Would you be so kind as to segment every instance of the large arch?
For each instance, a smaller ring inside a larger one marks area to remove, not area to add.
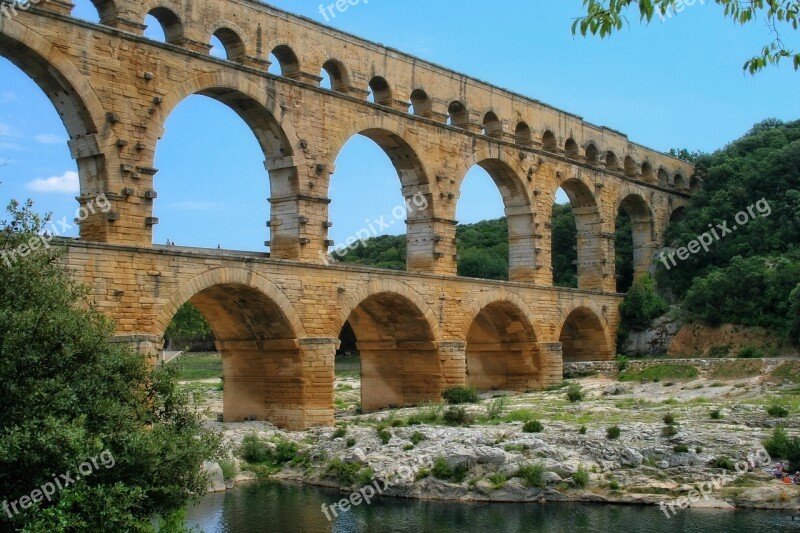
[[[438,401],[444,385],[443,372],[437,342],[438,326],[435,316],[421,297],[412,289],[400,283],[386,281],[371,283],[349,298],[341,310],[338,323],[341,329],[348,322],[356,338],[356,345],[361,359],[362,399],[362,412],[373,412],[380,409],[414,405],[426,401]]]
[[[208,321],[217,340],[217,346],[222,355],[224,383],[223,417],[226,422],[238,422],[246,420],[267,420],[281,427],[292,428],[302,427],[306,411],[318,406],[309,405],[304,389],[308,373],[299,339],[305,336],[305,331],[294,308],[287,297],[273,284],[253,272],[243,269],[218,268],[197,276],[184,282],[170,297],[159,313],[155,326],[162,337],[171,318],[183,303],[192,302]]]
[[[0,26],[0,54],[22,71],[44,92],[59,114],[69,137],[69,146],[78,168],[80,188],[79,202],[83,204],[91,199],[112,189],[109,182],[108,169],[120,165],[114,150],[106,150],[107,138],[110,131],[106,121],[106,112],[87,79],[80,71],[59,49],[33,30],[11,17],[4,17]],[[80,227],[80,238],[104,243],[109,240],[108,223],[104,213],[97,213],[82,221]]]
[[[615,214],[624,211],[630,220],[633,242],[633,278],[637,279],[647,274],[651,266],[653,255],[657,247],[655,240],[655,216],[647,201],[639,194],[635,192],[624,192],[616,204]]]
[[[327,168],[331,169],[335,168],[335,161],[351,138],[360,135],[373,141],[389,158],[397,173],[404,204],[407,230],[406,235],[407,271],[430,271],[435,260],[436,246],[431,225],[438,215],[438,203],[435,195],[436,185],[428,173],[426,163],[419,157],[426,152],[417,142],[416,138],[395,120],[384,116],[371,116],[357,120],[335,138],[331,139],[331,148]],[[330,182],[324,184],[318,182],[318,187],[330,198]]]
[[[562,181],[558,185],[566,194],[569,199],[575,218],[577,229],[577,266],[578,288],[583,289],[603,289],[605,285],[604,257],[602,255],[605,245],[602,234],[600,208],[596,197],[590,185],[581,179],[574,177]],[[556,191],[552,192],[552,199],[556,198]]]
[[[508,225],[509,247],[509,281],[535,281],[537,264],[533,202],[524,177],[527,173],[520,163],[501,150],[493,149],[486,149],[474,153],[465,161],[456,184],[460,192],[468,172],[477,165],[488,173],[499,191],[503,201]]]
[[[562,345],[562,355],[564,363],[587,361],[597,361],[612,360],[614,352],[607,325],[602,318],[602,313],[589,300],[583,299],[562,315],[559,330],[559,341]]]
[[[464,336],[466,341],[467,383],[482,391],[495,390],[506,390],[523,391],[539,388],[543,385],[543,362],[538,343],[541,338],[534,323],[529,318],[530,310],[523,300],[515,294],[502,291],[485,294],[471,303],[470,310],[465,317]]]

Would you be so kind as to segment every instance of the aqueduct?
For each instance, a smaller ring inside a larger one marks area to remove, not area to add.
[[[165,329],[179,306],[191,300],[210,321],[223,356],[226,420],[265,419],[290,429],[333,424],[334,357],[344,323],[352,325],[362,359],[362,408],[366,411],[436,399],[447,386],[469,383],[483,389],[527,390],[555,384],[562,379],[562,361],[611,358],[619,317],[614,268],[614,226],[618,210],[626,210],[633,224],[636,275],[646,273],[672,214],[682,208],[698,184],[690,164],[632,143],[623,135],[525,97],[251,0],[92,0],[100,15],[99,25],[71,17],[71,0],[47,0],[0,16],[0,53],[31,77],[55,105],[70,136],[69,147],[79,169],[81,206],[104,193],[113,207],[81,221],[80,238],[67,244],[66,262],[90,288],[98,307],[116,321],[118,341],[133,342],[146,355],[160,349]],[[269,254],[157,246],[151,243],[158,181],[154,160],[166,119],[183,100],[195,93],[211,97],[233,109],[248,124],[263,150],[270,189]],[[429,208],[408,214],[407,225],[407,273],[321,263],[329,248],[328,190],[337,154],[351,137],[361,134],[375,141],[393,161],[405,198],[424,197]],[[509,282],[495,282],[456,277],[456,210],[462,179],[475,164],[486,169],[500,190],[509,224]],[[578,221],[578,289],[554,288],[550,254],[550,218],[557,189],[568,193]],[[143,37],[145,16],[153,15],[163,27],[166,43]],[[227,60],[209,55],[212,35],[225,45]],[[268,73],[270,54],[280,63],[281,76]],[[331,78],[331,89],[319,86],[323,70]]]

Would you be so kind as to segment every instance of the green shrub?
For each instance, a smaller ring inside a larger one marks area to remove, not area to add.
[[[669,303],[656,293],[654,280],[647,274],[635,281],[620,305],[621,322],[619,327],[618,340],[618,346],[623,345],[628,333],[646,330],[653,320],[665,314],[669,309]]]
[[[219,465],[221,469],[225,480],[230,480],[236,477],[236,466],[234,461],[228,459],[219,461]]]
[[[712,410],[710,413],[710,418],[714,420],[718,420],[722,419],[722,415],[720,409],[715,409],[717,410]]]
[[[588,485],[589,479],[589,473],[581,464],[575,473],[572,478],[578,488],[584,488]]]
[[[476,388],[472,387],[456,386],[458,387],[451,387],[443,391],[441,395],[446,402],[452,405],[471,403],[477,403],[479,400]]]
[[[748,345],[741,348],[737,355],[738,358],[749,359],[757,359],[764,358],[765,355],[763,351],[751,345]]]
[[[715,459],[711,464],[712,468],[716,468],[723,469],[729,471],[735,471],[735,466],[734,461],[730,458],[726,456],[722,456]]]
[[[431,473],[430,469],[424,467],[419,469],[415,475],[415,480],[419,480],[424,479],[430,476],[432,474]]]
[[[451,406],[444,413],[443,419],[446,424],[456,426],[468,426],[474,422],[474,416],[467,412],[465,408],[459,407]]]
[[[403,446],[402,450],[405,451],[409,451],[414,449],[416,445],[412,444],[407,444]]]
[[[366,467],[359,470],[356,476],[356,485],[361,486],[365,486],[369,485],[373,482],[375,474],[374,470],[370,467]]]
[[[411,441],[414,445],[418,445],[421,441],[426,440],[426,438],[424,434],[420,432],[416,431],[412,435],[410,439]]]
[[[468,468],[464,463],[455,467],[450,467],[447,462],[443,457],[436,457],[431,473],[437,479],[459,483],[463,482],[468,472]]]
[[[732,347],[731,345],[716,345],[711,347],[708,353],[707,357],[712,358],[724,358],[729,356],[731,351]]]
[[[619,438],[621,434],[621,429],[616,425],[607,428],[607,433],[606,435],[608,440],[614,440]]]
[[[679,433],[678,432],[677,428],[673,426],[664,426],[666,427],[662,428],[661,436],[669,438],[674,436]]]
[[[495,491],[504,487],[507,481],[507,475],[500,473],[494,473],[487,478],[492,483],[492,487]]]
[[[765,409],[770,416],[778,418],[784,418],[788,416],[789,410],[784,406],[777,403],[773,403]]]
[[[630,359],[623,355],[617,355],[615,359],[617,364],[618,371],[621,372],[625,371],[628,367],[630,363]]]
[[[544,465],[540,463],[530,464],[520,467],[514,476],[523,480],[524,484],[529,488],[534,488],[534,487],[542,489],[546,487],[545,470]]]
[[[346,442],[346,446],[349,448],[354,447],[357,442],[357,440],[353,437],[349,437]]]
[[[527,422],[523,426],[523,432],[528,433],[539,433],[543,431],[544,427],[542,423],[538,420],[532,420]]]
[[[695,448],[696,455],[697,453],[698,455],[703,453],[703,448],[698,446],[698,447]]]
[[[576,383],[572,383],[574,384],[570,384],[567,390],[567,398],[569,402],[574,403],[582,401],[584,398],[584,394],[583,389],[581,385]]]
[[[342,438],[347,435],[347,430],[346,426],[342,425],[343,426],[338,426],[332,435],[332,439]]]
[[[281,439],[277,444],[273,454],[273,462],[276,464],[284,464],[293,461],[298,454],[299,448],[298,444],[293,441],[285,440]]]
[[[380,426],[376,428],[376,430],[379,438],[382,444],[385,445],[389,443],[392,437],[391,432],[385,427]]]
[[[663,418],[664,423],[667,425],[674,425],[675,423],[675,418],[673,414],[671,413],[666,413]]]
[[[239,452],[240,456],[248,463],[253,464],[262,464],[270,461],[272,457],[271,447],[267,440],[260,438],[256,433],[248,433],[243,439]]]
[[[579,434],[584,435],[587,433],[587,429],[585,425],[582,425],[579,430]]]
[[[764,441],[764,447],[771,457],[789,461],[790,467],[790,471],[796,471],[800,470],[800,437],[796,436],[790,437],[784,428],[775,428],[771,437]]]
[[[617,491],[620,489],[620,485],[618,481],[613,479],[612,479],[609,485],[609,488],[613,491]]]
[[[326,467],[326,475],[337,480],[342,487],[351,487],[356,483],[357,477],[361,469],[361,465],[357,463],[347,463],[338,458],[334,458]]]
[[[508,401],[507,397],[502,396],[495,399],[487,406],[486,411],[486,415],[488,420],[494,420],[500,417],[504,412],[507,405]]]
[[[683,444],[678,444],[673,447],[673,451],[676,453],[688,453],[689,451],[689,447]]]

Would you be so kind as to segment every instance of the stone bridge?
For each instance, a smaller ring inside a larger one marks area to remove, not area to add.
[[[70,0],[41,0],[25,10],[1,1],[0,53],[31,77],[53,102],[63,119],[80,176],[79,205],[86,208],[78,240],[67,242],[66,262],[91,289],[96,305],[116,321],[119,341],[135,342],[144,354],[159,351],[167,324],[181,305],[191,300],[210,321],[223,356],[225,420],[256,417],[293,429],[333,423],[334,358],[343,326],[351,324],[362,360],[362,408],[366,411],[436,399],[447,386],[469,383],[483,389],[528,390],[560,382],[563,362],[612,358],[621,296],[615,293],[614,231],[618,211],[625,210],[633,221],[635,275],[647,272],[669,222],[700,184],[687,163],[630,142],[626,136],[528,98],[252,0],[93,0],[102,22],[96,24],[73,18]],[[263,150],[270,189],[269,253],[251,253],[155,246],[152,235],[158,178],[154,158],[168,116],[184,99],[195,94],[209,96],[230,107],[248,124]],[[328,193],[336,159],[345,143],[357,134],[377,142],[396,166],[403,197],[425,209],[409,209],[407,217],[407,273],[326,264],[329,241]],[[502,195],[509,224],[509,283],[456,277],[456,209],[462,180],[475,164],[488,171]],[[550,248],[552,207],[559,187],[569,195],[578,220],[578,290],[554,288]],[[143,37],[145,16],[152,15],[163,27],[166,43]],[[224,44],[227,59],[209,55],[214,35]],[[88,209],[101,194],[110,199],[110,211]],[[270,56],[279,63],[281,75],[269,74]],[[332,82],[329,88],[320,86],[324,73]]]

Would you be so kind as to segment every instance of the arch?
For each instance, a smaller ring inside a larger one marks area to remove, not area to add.
[[[535,331],[526,315],[527,306],[520,306],[507,300],[498,300],[483,306],[473,320],[467,332],[466,344],[467,374],[468,384],[482,391],[493,390],[503,390],[524,391],[542,387],[542,363]]]
[[[602,249],[605,245],[601,229],[600,207],[593,191],[591,184],[585,182],[579,177],[566,179],[558,185],[566,194],[570,201],[573,211],[577,228],[577,266],[578,288],[583,289],[603,289],[604,267],[602,258],[597,257],[597,250]],[[553,191],[551,197],[554,201],[557,191]],[[550,216],[552,221],[552,210]]]
[[[670,224],[678,222],[684,218],[686,214],[686,206],[676,206],[671,212],[669,216],[669,222]]]
[[[587,163],[591,165],[598,165],[600,161],[600,154],[598,149],[595,144],[590,142],[586,147],[585,152],[585,158]]]
[[[380,105],[391,106],[393,98],[391,89],[385,78],[378,76],[371,78],[369,86],[375,103]]]
[[[61,117],[69,138],[73,141],[94,136],[103,154],[77,158],[81,198],[93,196],[110,190],[107,169],[120,165],[114,150],[104,150],[108,128],[106,124],[106,113],[98,97],[84,75],[60,50],[35,31],[23,25],[12,17],[5,17],[0,28],[0,54],[22,71],[42,90],[54,106]],[[107,223],[99,218],[90,217],[80,225],[81,238],[97,241],[107,241]]]
[[[619,170],[619,160],[615,153],[610,150],[606,152],[605,164],[607,168],[612,171],[616,171]]]
[[[595,305],[585,299],[581,299],[566,313],[562,314],[559,330],[559,341],[562,345],[562,357],[564,363],[587,361],[598,361],[611,360],[614,352],[607,325],[601,318],[602,314]]]
[[[498,138],[502,137],[503,131],[502,123],[498,117],[494,112],[490,111],[484,116],[483,123],[483,134],[487,136]]]
[[[292,77],[300,72],[300,63],[296,54],[288,45],[282,44],[274,48],[271,53],[277,61],[280,68],[280,75],[284,77]]]
[[[267,158],[283,158],[294,154],[293,146],[298,145],[297,136],[290,121],[276,119],[281,113],[279,104],[270,97],[265,87],[260,87],[234,74],[217,72],[198,75],[189,79],[177,86],[165,96],[163,102],[158,111],[160,131],[154,133],[158,139],[162,136],[165,122],[174,109],[185,99],[194,94],[210,97],[226,105],[236,112],[252,130]]]
[[[695,176],[691,176],[693,177],[690,180],[690,184],[689,189],[691,193],[695,193],[699,191],[701,187],[701,183],[699,179]]]
[[[569,158],[573,159],[577,159],[580,154],[579,147],[577,143],[573,138],[569,138],[565,144],[565,155]]]
[[[461,325],[458,330],[460,339],[466,341],[468,337],[468,333],[470,328],[482,310],[491,304],[500,303],[505,303],[519,310],[528,322],[536,339],[544,339],[545,337],[539,324],[533,320],[528,318],[533,316],[529,305],[522,297],[517,294],[506,289],[499,289],[486,292],[481,292],[479,296],[469,301],[462,311],[462,318]]]
[[[107,24],[116,19],[118,11],[115,0],[92,0],[92,3],[95,7],[97,9],[101,24]]]
[[[251,271],[243,269],[218,268],[199,275],[181,284],[162,308],[156,323],[162,337],[170,319],[182,304],[190,301],[209,322],[223,360],[224,391],[223,402],[223,421],[238,422],[246,420],[267,420],[281,427],[292,429],[303,427],[307,409],[303,383],[307,380],[299,338],[306,337],[302,324],[287,297],[273,284]]]
[[[542,137],[542,148],[548,151],[555,152],[557,149],[557,140],[555,134],[550,130],[546,130]]]
[[[463,128],[469,125],[469,114],[465,105],[459,101],[452,101],[448,107],[448,124]]]
[[[183,24],[179,16],[169,8],[161,6],[157,6],[149,10],[146,14],[155,18],[162,27],[164,34],[166,43],[175,44],[180,44],[184,36],[184,31]]]
[[[348,72],[346,68],[342,62],[336,59],[330,58],[323,64],[322,68],[329,76],[331,83],[331,90],[345,94],[349,92],[351,84]]]
[[[532,146],[533,141],[531,128],[525,122],[521,122],[516,126],[515,133],[515,142],[520,145],[528,147]]]
[[[655,217],[651,208],[648,203],[640,194],[633,192],[624,192],[618,202],[616,212],[624,211],[630,219],[633,243],[633,276],[635,280],[648,273],[652,262],[652,254],[655,250]]]
[[[227,26],[220,26],[213,31],[212,35],[218,39],[222,45],[226,54],[226,58],[230,61],[239,62],[243,62],[247,57],[245,44],[239,32]]]
[[[634,158],[630,156],[626,156],[624,163],[624,171],[627,177],[637,177],[639,172],[638,164]]]
[[[426,92],[421,89],[415,89],[411,94],[410,99],[414,115],[430,118],[432,115],[432,103]]]
[[[527,174],[524,168],[520,165],[519,160],[512,157],[501,150],[486,149],[476,153],[467,159],[457,181],[459,191],[461,190],[465,179],[472,167],[477,165],[487,172],[500,192],[503,202],[508,225],[509,251],[509,279],[513,281],[533,281],[535,276],[536,262],[535,228],[533,210],[534,204],[524,178]]]
[[[664,187],[668,187],[669,185],[670,179],[668,171],[664,167],[660,167],[657,174],[657,182],[659,186]]]
[[[654,177],[654,172],[652,164],[648,161],[646,161],[642,164],[641,171],[643,180],[648,181],[652,181]]]
[[[371,412],[385,408],[408,406],[427,401],[438,401],[443,387],[443,371],[439,356],[437,338],[438,326],[435,317],[424,301],[415,291],[400,283],[375,281],[361,290],[349,300],[340,313],[340,323],[343,328],[345,320],[351,327],[356,339],[356,346],[361,359],[362,379],[362,412]]]
[[[681,174],[677,173],[674,177],[673,184],[674,188],[680,191],[687,189],[685,180]]]

